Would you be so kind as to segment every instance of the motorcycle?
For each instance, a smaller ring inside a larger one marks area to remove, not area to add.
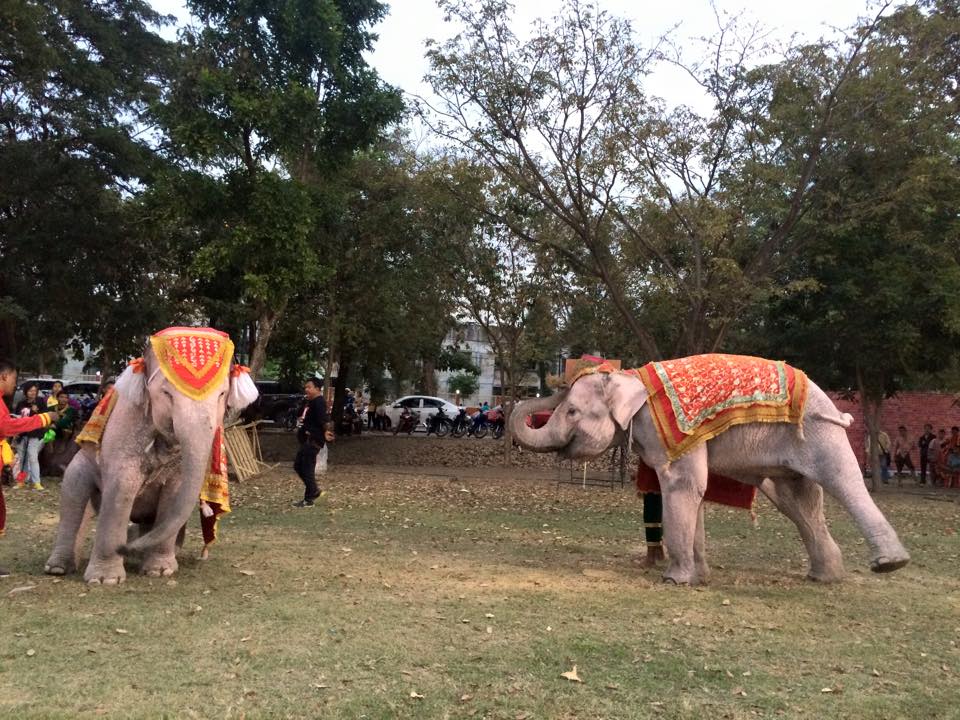
[[[292,405],[280,415],[278,425],[285,430],[291,431],[296,430],[301,418],[302,409],[302,403]]]
[[[441,406],[434,415],[427,420],[427,435],[434,433],[439,437],[445,437],[451,431],[452,423],[451,419],[447,415]]]
[[[468,434],[471,434],[478,439],[486,437],[488,432],[492,432],[494,439],[500,439],[503,435],[505,428],[505,419],[502,411],[495,408],[480,413],[478,418],[476,418],[472,427],[468,430]]]
[[[467,434],[471,428],[471,422],[466,413],[466,409],[461,407],[457,415],[451,422],[450,434],[454,437],[459,438]]]
[[[505,416],[502,410],[498,409],[491,409],[487,414],[487,422],[492,432],[492,435],[495,440],[501,439],[505,430]]]
[[[396,435],[401,432],[406,432],[409,436],[419,424],[420,414],[409,410],[408,408],[404,408],[399,417],[397,425],[393,432]]]

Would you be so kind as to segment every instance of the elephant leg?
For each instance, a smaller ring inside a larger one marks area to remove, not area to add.
[[[695,584],[698,580],[695,552],[698,518],[707,482],[707,461],[706,448],[701,446],[679,460],[666,467],[658,470],[663,499],[663,515],[664,537],[669,561],[663,576],[664,581],[679,584]]]
[[[870,569],[875,572],[891,572],[904,566],[910,561],[910,555],[899,539],[895,531],[876,505],[867,490],[858,464],[851,448],[847,445],[844,454],[825,458],[816,468],[814,472],[800,471],[815,480],[842,504],[852,516],[871,548]]]
[[[126,543],[129,520],[136,495],[143,482],[143,477],[138,461],[126,460],[104,473],[100,514],[97,529],[97,533],[90,561],[84,574],[84,580],[90,584],[114,585],[123,582],[126,577],[123,558],[118,551]]]
[[[184,524],[174,536],[153,547],[146,553],[141,569],[142,574],[152,577],[166,577],[174,574],[178,569],[178,562],[176,558],[176,552],[182,546],[185,535],[186,528]]]
[[[761,490],[779,510],[795,524],[808,553],[810,564],[808,579],[824,582],[836,582],[843,579],[844,569],[841,552],[828,530],[823,512],[823,492],[821,487],[814,482],[803,477],[772,480],[766,477],[759,486]]]
[[[61,487],[60,504],[60,515],[54,547],[44,567],[44,572],[53,575],[63,575],[76,569],[77,549],[84,539],[85,517],[88,522],[93,510],[89,506],[99,478],[99,468],[94,457],[86,452],[80,452],[72,461],[65,472]]]
[[[695,572],[694,584],[706,584],[709,579],[709,568],[706,557],[705,540],[704,511],[704,503],[701,502],[697,515],[697,521],[693,548]]]
[[[81,523],[74,544],[74,550],[73,554],[74,560],[74,568],[79,568],[82,564],[83,548],[91,525],[96,516],[96,512],[92,502],[88,502],[84,511]]]
[[[163,540],[150,548],[144,558],[141,568],[143,574],[152,577],[166,577],[174,574],[178,569],[178,563],[176,559],[177,540],[180,535],[178,534]]]

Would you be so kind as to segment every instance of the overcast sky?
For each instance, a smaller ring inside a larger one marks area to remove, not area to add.
[[[370,61],[386,81],[414,95],[425,95],[429,92],[421,80],[428,68],[424,56],[424,41],[429,38],[443,39],[453,34],[450,26],[445,23],[433,0],[391,0],[388,18],[375,29],[380,37]],[[716,4],[721,12],[736,14],[740,13],[759,22],[777,38],[785,40],[795,33],[810,40],[833,35],[837,28],[848,28],[861,16],[867,15],[876,3],[871,0],[717,0]],[[669,2],[642,0],[602,0],[601,7],[614,15],[629,18],[642,43],[651,44],[663,33],[679,24],[673,35],[677,42],[712,34],[716,28],[714,13],[708,0],[673,0]],[[647,89],[671,102],[698,105],[697,89],[678,73],[663,71],[651,80]],[[522,29],[538,16],[550,16],[561,4],[561,0],[516,0],[516,27]],[[158,11],[186,20],[187,14],[182,0],[150,0]]]

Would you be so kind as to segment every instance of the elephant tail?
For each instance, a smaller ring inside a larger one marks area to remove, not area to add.
[[[171,533],[176,534],[177,528],[171,523],[166,524],[159,524],[142,535],[122,545],[117,549],[117,553],[123,556],[127,556],[133,554],[145,553],[155,549],[169,540]]]
[[[844,412],[837,415],[826,415],[819,413],[814,413],[810,419],[822,420],[839,426],[847,429],[854,423],[854,417],[849,413]]]

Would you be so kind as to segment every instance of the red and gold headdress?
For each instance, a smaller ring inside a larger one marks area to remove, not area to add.
[[[194,400],[203,400],[223,382],[229,372],[234,350],[234,344],[226,333],[210,328],[170,327],[150,337],[150,343],[162,373],[180,392]]]

